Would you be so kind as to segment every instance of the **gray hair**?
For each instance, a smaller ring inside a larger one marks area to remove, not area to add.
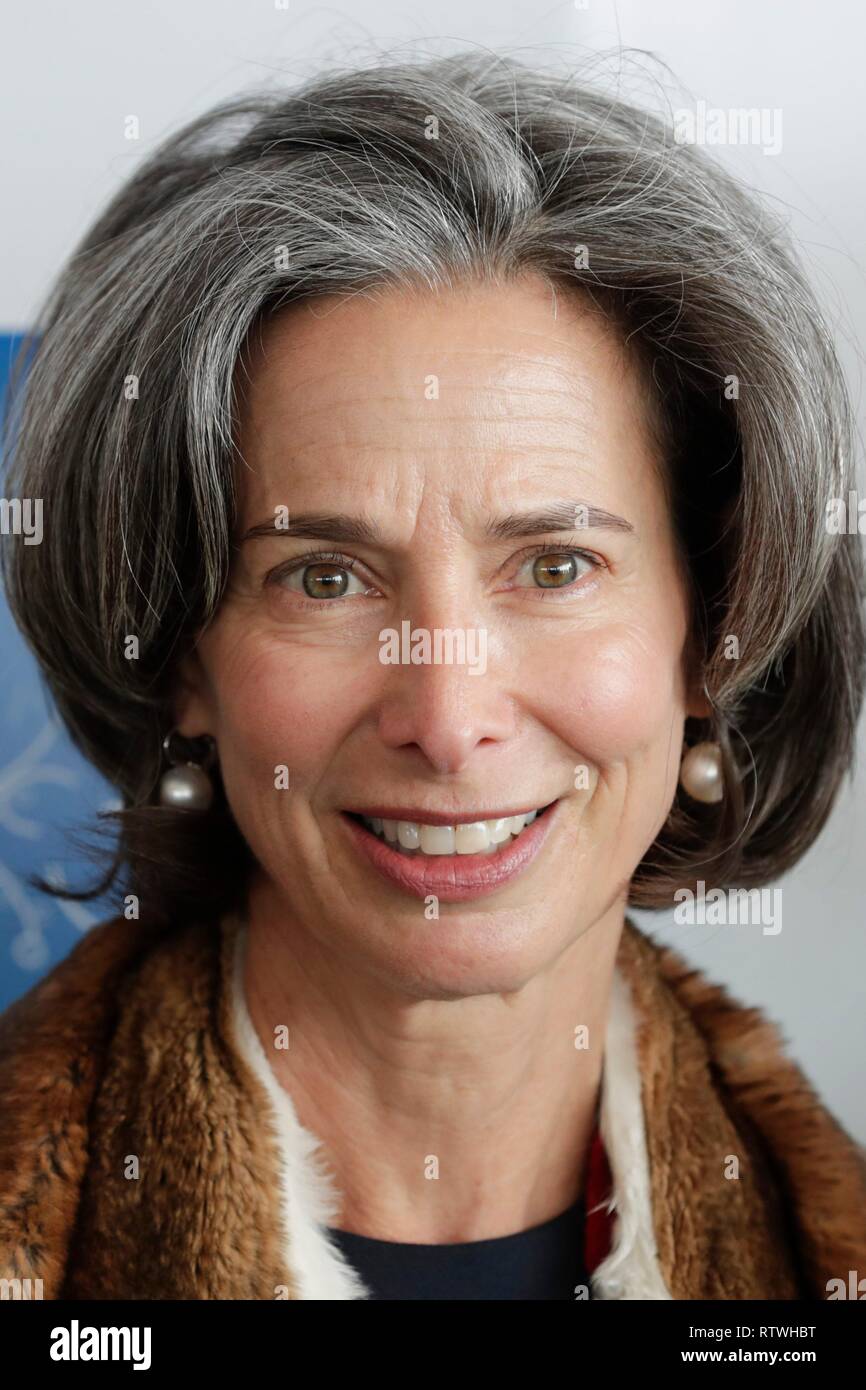
[[[225,904],[229,881],[214,862],[217,843],[244,852],[226,805],[179,828],[181,815],[152,806],[177,660],[218,609],[230,564],[237,499],[237,370],[255,326],[287,304],[324,293],[362,294],[380,287],[445,288],[472,277],[508,281],[531,270],[590,298],[613,317],[650,376],[663,419],[674,515],[694,586],[697,653],[715,715],[689,737],[717,736],[723,747],[727,795],[720,807],[680,802],[634,876],[632,902],[658,906],[684,881],[761,883],[794,863],[823,825],[851,755],[864,684],[863,562],[857,537],[829,533],[825,505],[854,486],[849,405],[832,341],[782,224],[699,149],[676,142],[668,121],[567,77],[487,54],[329,72],[289,92],[258,92],[215,108],[164,142],[111,201],[63,268],[21,357],[6,428],[11,491],[45,499],[47,529],[42,545],[3,549],[10,604],[39,661],[73,740],[124,795],[115,866],[148,887],[156,916],[179,911],[186,884],[197,907]],[[138,636],[139,660],[124,656],[127,636]],[[728,660],[728,635],[739,637],[739,660]]]

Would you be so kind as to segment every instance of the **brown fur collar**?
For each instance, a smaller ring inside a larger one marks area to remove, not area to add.
[[[640,1018],[638,1043],[649,1156],[653,1177],[653,1210],[659,1257],[674,1298],[825,1298],[827,1281],[856,1269],[866,1275],[866,1155],[826,1109],[798,1066],[785,1053],[779,1030],[757,1009],[740,1006],[723,988],[709,982],[673,951],[662,949],[631,928],[620,953]],[[728,1154],[739,1158],[739,1181],[722,1176]]]
[[[0,1278],[42,1279],[44,1298],[300,1298],[303,1241],[285,1217],[280,1195],[283,1155],[267,1091],[238,1042],[232,988],[238,923],[191,926],[155,937],[138,924],[118,919],[92,930],[65,961],[0,1018]],[[745,1008],[627,923],[616,962],[631,1003],[647,1179],[649,1243],[661,1287],[675,1299],[825,1298],[827,1279],[866,1274],[866,1157],[821,1103],[798,1067],[785,1055],[778,1031],[758,1010]],[[623,1144],[612,1156],[624,1269],[627,1199],[635,1162]],[[607,1075],[607,1144],[620,1146],[617,1084]],[[725,1176],[736,1158],[740,1177]]]

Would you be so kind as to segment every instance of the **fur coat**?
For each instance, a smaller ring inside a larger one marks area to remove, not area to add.
[[[358,1299],[368,1291],[326,1234],[340,1206],[316,1138],[298,1123],[290,1097],[278,1084],[252,1026],[240,984],[246,929],[236,918],[215,927],[195,923],[154,937],[142,924],[120,918],[94,928],[54,970],[0,1017],[0,1279],[41,1280],[41,1297],[85,1299]],[[829,1280],[866,1276],[866,1155],[822,1104],[761,1011],[745,1007],[627,922],[619,945],[605,1047],[598,1122],[611,1177],[609,1250],[591,1273],[593,1297],[612,1299],[825,1299]]]

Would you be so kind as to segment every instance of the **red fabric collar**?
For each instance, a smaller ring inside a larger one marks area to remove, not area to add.
[[[584,1256],[587,1272],[591,1274],[608,1254],[612,1244],[613,1214],[607,1209],[613,1188],[612,1177],[599,1129],[596,1124],[590,1145],[585,1186]]]

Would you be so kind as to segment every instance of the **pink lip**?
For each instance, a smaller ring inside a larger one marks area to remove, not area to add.
[[[420,807],[396,807],[383,804],[343,807],[343,810],[372,819],[376,819],[413,822],[431,825],[449,825],[507,818],[537,810],[550,803],[539,802],[535,805],[506,810],[464,810],[452,813],[433,812]]]
[[[446,901],[466,901],[491,893],[523,872],[539,853],[550,831],[560,803],[556,802],[544,815],[540,816],[507,846],[491,855],[483,854],[438,856],[405,856],[344,813],[340,817],[360,852],[385,877],[405,891],[421,898],[431,893]]]

